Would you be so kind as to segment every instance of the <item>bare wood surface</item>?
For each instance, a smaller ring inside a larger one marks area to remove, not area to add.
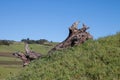
[[[76,23],[75,21],[69,29],[69,34],[67,38],[62,42],[57,45],[48,52],[48,55],[50,55],[53,51],[58,50],[69,47],[73,47],[75,45],[79,45],[83,43],[87,40],[89,39],[93,39],[92,35],[89,35],[91,34],[85,31],[90,28],[88,27],[84,24],[83,25],[81,29],[78,29],[78,24],[80,23],[78,20]]]

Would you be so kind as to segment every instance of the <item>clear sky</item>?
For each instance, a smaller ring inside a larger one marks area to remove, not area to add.
[[[91,28],[87,31],[90,32],[92,34],[95,39],[101,37],[103,37],[109,35],[115,34],[116,32],[120,32],[120,0],[0,0],[0,39],[4,39],[13,40],[19,41],[24,38],[24,39],[28,38],[36,40],[41,39],[46,39],[50,41],[54,41],[58,42],[59,41],[63,41],[68,35],[68,27],[70,27],[74,21],[79,21],[81,22],[79,26],[78,27],[80,28],[83,22],[84,23]]]

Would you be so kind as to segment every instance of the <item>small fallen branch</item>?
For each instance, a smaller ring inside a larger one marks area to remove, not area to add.
[[[25,53],[17,52],[12,54],[18,58],[20,58],[23,62],[23,67],[29,64],[31,61],[42,57],[41,53],[37,53],[33,51],[30,50],[27,43],[25,43]]]

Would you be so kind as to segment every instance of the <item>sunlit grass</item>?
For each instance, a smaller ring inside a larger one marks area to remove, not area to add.
[[[20,42],[15,42],[17,43],[14,43],[8,46],[4,45],[0,45],[0,52],[4,52],[11,53],[19,51],[24,52],[25,52],[25,47],[24,49],[25,44]],[[37,44],[29,44],[29,46],[31,50],[39,53],[45,54],[56,44],[52,43],[54,44],[50,46]]]
[[[7,80],[119,80],[120,78],[120,33],[118,33],[115,35],[106,37],[98,39],[99,40],[90,40],[85,43],[82,45],[77,46],[59,51],[54,52],[52,56],[33,61],[30,65],[25,68],[22,72],[14,77],[11,77]]]
[[[13,75],[18,74],[18,72],[23,68],[21,67],[16,65],[10,66],[9,67],[6,65],[1,65],[0,68],[0,80],[3,80],[12,74]]]
[[[0,80],[2,79],[2,80],[9,76],[11,74],[16,75],[14,74],[20,73],[18,72],[22,70],[22,64],[16,62],[18,62],[18,61],[22,63],[21,60],[12,55],[11,53],[17,52],[18,51],[25,52],[24,47],[24,43],[20,42],[16,42],[8,46],[4,45],[0,45],[0,54],[3,56],[0,56]],[[47,54],[47,52],[57,43],[52,43],[52,45],[48,46],[47,45],[33,44],[29,44],[30,49],[33,51],[43,54]]]
[[[0,57],[0,61],[21,61],[21,60],[15,57]]]

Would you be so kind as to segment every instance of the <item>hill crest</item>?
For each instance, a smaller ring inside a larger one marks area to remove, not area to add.
[[[99,38],[98,40],[90,40],[83,44],[84,45],[77,46],[54,52],[51,57],[47,57],[37,60],[33,61],[30,65],[25,68],[17,75],[9,77],[7,80],[114,80],[119,80],[120,78],[120,62],[119,64],[120,58],[120,33],[115,34],[117,35],[108,36],[103,38]]]

